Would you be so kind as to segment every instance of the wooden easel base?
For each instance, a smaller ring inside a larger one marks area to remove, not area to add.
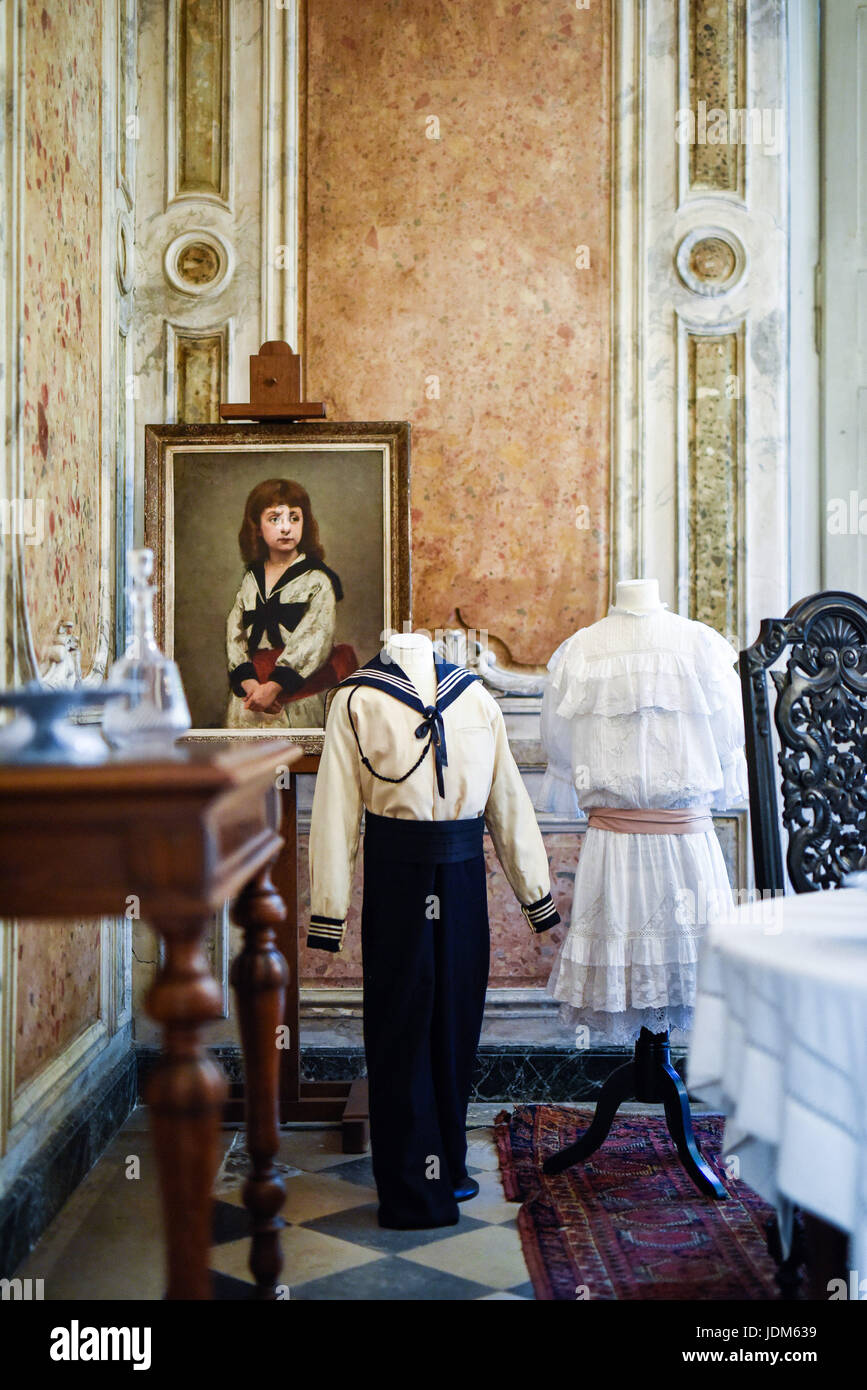
[[[289,982],[285,998],[284,1024],[288,1030],[289,1046],[280,1053],[279,1123],[341,1122],[343,1153],[363,1154],[369,1146],[368,1085],[366,1077],[350,1082],[333,1081],[307,1082],[301,1081],[300,1015],[298,943],[297,842],[297,773],[315,773],[319,763],[319,754],[304,756],[294,764],[288,787],[281,790],[282,813],[280,831],[286,847],[274,864],[273,877],[287,910],[284,920],[275,925],[277,945],[289,967]],[[243,1084],[236,1084],[231,1087],[224,1114],[226,1124],[244,1124]],[[224,407],[220,409],[241,409],[237,407]]]
[[[365,1153],[369,1146],[368,1085],[366,1077],[350,1082],[319,1082],[301,1083],[299,1099],[290,1101],[281,1107],[281,1123],[305,1121],[340,1121],[342,1128],[342,1149],[344,1153]]]
[[[342,1132],[342,1149],[343,1153],[364,1154],[369,1148],[368,1088],[366,1077],[350,1082],[321,1082],[301,1083],[299,1098],[280,1101],[280,1124],[310,1122],[314,1123],[341,1122]],[[223,1123],[239,1125],[244,1123],[244,1088],[241,1083],[231,1085],[229,1098],[224,1108]]]

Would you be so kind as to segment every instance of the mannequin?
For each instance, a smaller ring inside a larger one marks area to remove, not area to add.
[[[436,699],[437,676],[434,661],[434,650],[432,641],[426,634],[415,632],[389,635],[385,645],[385,649],[392,662],[401,668],[413,683],[426,706],[433,705]]]
[[[549,763],[537,805],[564,813],[587,811],[588,828],[576,872],[571,923],[548,983],[548,990],[561,1004],[561,1014],[594,1042],[636,1045],[635,1062],[615,1073],[604,1090],[591,1131],[570,1151],[553,1158],[547,1171],[558,1171],[601,1144],[621,1099],[662,1100],[682,1158],[698,1186],[714,1195],[726,1195],[692,1144],[686,1093],[670,1064],[668,1030],[691,1028],[698,946],[706,924],[731,908],[732,900],[725,864],[713,827],[711,808],[747,798],[740,691],[730,644],[710,627],[667,611],[655,579],[620,581],[609,615],[564,641],[549,661],[550,680],[543,698],[542,731]]]
[[[379,1223],[387,1228],[412,1229],[452,1225],[458,1221],[458,1203],[476,1195],[479,1186],[466,1172],[466,1114],[483,1014],[490,950],[483,834],[486,823],[498,856],[532,933],[543,932],[560,920],[551,900],[548,861],[532,804],[510,750],[501,708],[473,673],[438,658],[427,635],[414,633],[389,636],[383,651],[341,683],[329,698],[324,746],[314,792],[309,846],[311,907],[308,947],[339,952],[344,942],[362,810],[365,816],[362,936],[365,1047],[374,1174],[380,1199]]]
[[[617,581],[615,603],[610,611],[631,613],[639,616],[649,613],[662,611],[666,605],[661,602],[659,592],[659,583],[657,579],[636,579],[636,580]]]

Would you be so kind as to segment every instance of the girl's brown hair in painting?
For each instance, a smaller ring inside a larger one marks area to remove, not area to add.
[[[298,549],[310,558],[324,560],[324,550],[319,539],[318,525],[313,515],[309,496],[301,484],[289,479],[270,479],[257,484],[250,493],[246,501],[243,520],[238,537],[242,558],[248,566],[268,558],[268,551],[260,531],[260,522],[263,512],[273,505],[287,505],[302,510],[303,527]]]

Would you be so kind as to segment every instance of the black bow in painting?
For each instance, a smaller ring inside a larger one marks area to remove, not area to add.
[[[265,601],[258,595],[255,609],[243,611],[243,625],[250,628],[248,639],[248,649],[251,654],[258,650],[262,636],[266,633],[272,648],[282,648],[285,643],[280,631],[281,627],[289,632],[294,631],[309,606],[309,602],[282,603],[279,592],[273,594]]]

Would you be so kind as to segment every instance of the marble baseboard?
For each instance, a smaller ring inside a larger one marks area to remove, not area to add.
[[[160,1047],[149,1045],[136,1045],[134,1051],[137,1067],[137,1104],[146,1105],[145,1096],[150,1079],[159,1063],[162,1055]],[[218,1062],[232,1085],[243,1083],[244,1075],[242,1050],[239,1044],[229,1043],[207,1048],[209,1055]]]
[[[481,1045],[477,1056],[471,1098],[472,1103],[544,1102],[567,1103],[595,1100],[609,1074],[632,1056],[631,1049],[613,1047],[589,1049],[579,1052],[571,1046],[534,1045],[522,1044]],[[302,1080],[312,1082],[353,1080],[366,1074],[363,1047],[350,1045],[302,1048]],[[232,1082],[243,1080],[243,1067],[240,1048],[228,1046],[209,1050],[218,1059]],[[158,1049],[142,1048],[137,1050],[140,1096],[159,1056]],[[674,1045],[672,1056],[674,1067],[683,1075],[685,1050]]]
[[[525,1044],[483,1045],[478,1052],[473,1076],[472,1103],[544,1102],[565,1103],[594,1100],[610,1073],[632,1057],[632,1049],[611,1047],[577,1051],[572,1047],[533,1046]],[[365,1074],[363,1048],[329,1048],[302,1050],[302,1072],[304,1080],[315,1081],[354,1079]],[[675,1048],[672,1063],[682,1075],[685,1056]]]
[[[78,1108],[34,1155],[0,1201],[0,1278],[10,1278],[19,1264],[32,1249],[42,1234],[129,1116],[136,1103],[136,1060],[131,1051],[102,1081],[85,1104]]]

